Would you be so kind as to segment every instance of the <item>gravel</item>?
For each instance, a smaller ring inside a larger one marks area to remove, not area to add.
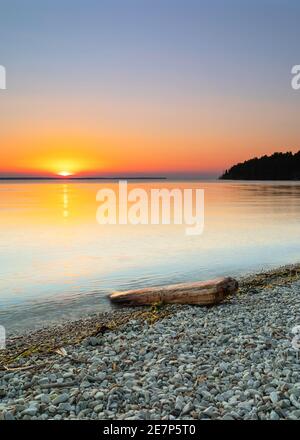
[[[173,308],[173,313],[151,324],[142,319],[133,319],[116,329],[65,347],[67,355],[54,354],[47,360],[34,356],[25,362],[30,366],[34,360],[36,368],[20,371],[0,371],[0,419],[8,420],[19,419],[104,419],[108,420],[137,419],[223,419],[227,420],[250,419],[300,419],[300,363],[291,344],[293,327],[300,324],[300,280],[286,285],[274,285],[270,288],[249,288],[248,292],[231,298],[220,306],[208,307],[179,306]]]

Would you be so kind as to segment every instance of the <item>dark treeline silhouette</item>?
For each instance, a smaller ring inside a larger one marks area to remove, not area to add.
[[[219,179],[259,180],[300,180],[300,151],[294,154],[292,152],[282,153],[277,152],[269,156],[266,155],[260,158],[254,158],[233,166],[222,175]]]

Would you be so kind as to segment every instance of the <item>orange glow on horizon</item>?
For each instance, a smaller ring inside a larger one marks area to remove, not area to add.
[[[201,136],[189,133],[179,133],[175,131],[168,133],[152,132],[138,133],[127,131],[97,133],[97,129],[91,127],[89,134],[83,129],[71,134],[67,129],[58,130],[55,134],[51,134],[37,128],[35,132],[22,130],[2,136],[2,144],[7,147],[1,152],[0,175],[53,176],[67,177],[73,175],[80,177],[107,176],[154,175],[167,176],[168,174],[209,173],[217,176],[227,168],[238,162],[264,154],[270,154],[276,151],[286,151],[288,148],[281,148],[277,141],[269,142],[268,148],[261,147],[264,143],[248,133],[244,148],[239,147],[243,144],[240,136],[223,136],[223,132],[213,134],[202,132]],[[54,133],[55,127],[51,127]]]
[[[143,95],[138,99],[118,99],[111,96],[79,96],[75,101],[73,95],[51,95],[46,93],[40,95],[24,97],[7,95],[9,102],[8,110],[3,112],[0,139],[1,150],[0,159],[0,175],[56,176],[64,170],[79,177],[102,176],[129,176],[133,174],[145,175],[192,174],[210,173],[217,176],[233,165],[256,156],[271,154],[275,151],[298,151],[299,140],[298,115],[296,110],[283,116],[280,109],[286,107],[276,106],[270,101],[259,102],[259,109],[255,100],[244,100],[235,96],[202,96],[200,101],[190,97],[175,100],[155,101]]]

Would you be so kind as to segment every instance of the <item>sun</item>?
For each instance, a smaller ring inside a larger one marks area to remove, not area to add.
[[[58,173],[59,176],[66,177],[73,175],[73,173],[66,171],[62,171]]]

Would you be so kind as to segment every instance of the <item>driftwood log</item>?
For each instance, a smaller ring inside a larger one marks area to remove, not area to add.
[[[128,305],[150,305],[154,303],[184,304],[207,305],[217,304],[223,300],[227,295],[235,293],[238,288],[238,283],[235,279],[228,277],[201,282],[197,282],[177,284],[165,286],[140,289],[121,292],[114,292],[109,297],[112,302]]]

